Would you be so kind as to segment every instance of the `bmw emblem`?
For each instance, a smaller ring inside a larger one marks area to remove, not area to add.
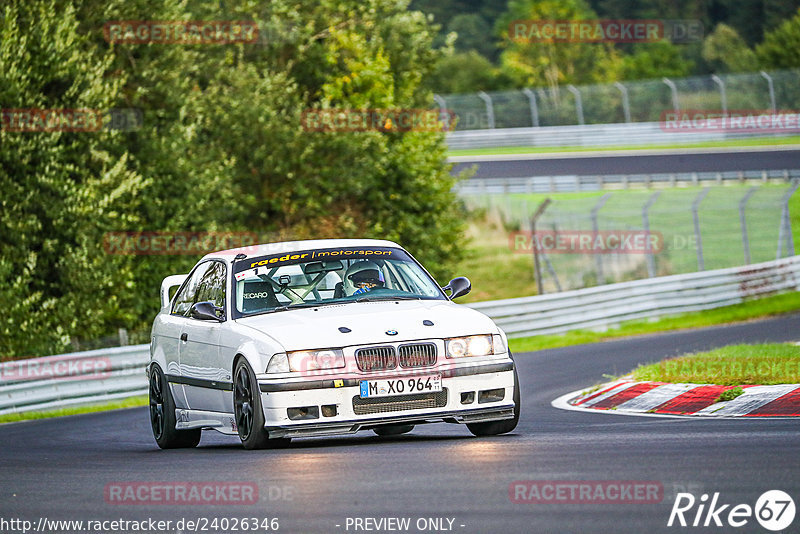
[[[390,336],[394,336],[398,334],[399,333],[395,330],[387,330],[385,333]]]

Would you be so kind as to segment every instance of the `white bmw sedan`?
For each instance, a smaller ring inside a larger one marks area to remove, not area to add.
[[[269,244],[208,254],[188,274],[166,277],[161,288],[161,309],[152,327],[151,360],[148,367],[151,427],[160,448],[197,446],[204,428],[238,436],[247,449],[285,446],[292,437],[324,436],[370,429],[381,436],[407,433],[419,424],[436,422],[463,423],[476,436],[510,433],[519,419],[520,396],[517,375],[504,333],[487,316],[451,301],[470,291],[470,281],[459,276],[442,289],[409,253],[393,242],[377,240],[313,240]]]

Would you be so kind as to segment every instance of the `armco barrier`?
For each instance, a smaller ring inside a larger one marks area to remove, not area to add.
[[[740,303],[750,298],[800,289],[800,255],[746,266],[647,279],[600,286],[546,295],[476,303],[469,306],[491,317],[511,337],[561,333],[571,330],[605,328],[631,319],[656,318],[664,315],[704,310]]]
[[[701,186],[759,182],[763,183],[782,182],[791,182],[800,179],[800,169],[774,169],[770,170],[675,173],[571,175],[485,178],[469,178],[456,184],[454,191],[460,195],[517,194],[595,191],[610,189],[655,188],[686,186]]]
[[[663,124],[658,122],[600,124],[489,129],[454,131],[447,134],[446,142],[450,150],[465,149],[493,148],[513,146],[544,147],[589,147],[636,146],[717,141],[758,137],[784,136],[796,134],[797,130],[781,132],[766,132],[726,130],[714,131],[666,130]]]
[[[146,394],[148,388],[144,368],[149,359],[149,345],[138,345],[94,350],[34,359],[10,361],[0,364],[0,414],[34,410],[51,409],[92,402],[103,402]]]
[[[740,303],[749,298],[800,289],[800,255],[747,266],[626,282],[539,296],[475,303],[467,305],[489,316],[511,337],[558,333],[579,329],[605,328],[626,320],[658,317],[669,314],[703,310]],[[0,364],[0,414],[24,411],[56,408],[92,402],[99,402],[147,394],[147,384],[144,369],[149,357],[149,345],[139,345],[89,351],[35,359],[11,361]]]

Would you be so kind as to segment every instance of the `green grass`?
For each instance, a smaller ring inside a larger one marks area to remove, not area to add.
[[[731,385],[754,385],[793,384],[800,383],[800,346],[792,344],[744,344],[727,346],[705,352],[687,354],[652,364],[638,366],[632,373],[634,380],[676,383],[689,383]],[[733,389],[729,395],[735,398],[736,394]]]
[[[732,400],[736,398],[744,393],[743,387],[735,387],[735,388],[724,391],[719,395],[715,402],[727,402]]]
[[[521,146],[490,148],[449,150],[447,157],[467,156],[530,154],[564,152],[584,152],[630,150],[642,150],[688,148],[746,147],[800,144],[800,136],[788,136],[784,137],[739,139],[723,141],[710,141],[694,143],[682,143],[662,145],[594,147],[576,146],[550,147],[539,147]]]
[[[121,400],[99,404],[95,404],[71,407],[54,410],[34,411],[0,415],[0,423],[6,423],[26,420],[50,418],[111,410],[144,406],[148,405],[148,396],[137,396]]]
[[[510,339],[509,344],[512,352],[519,353],[573,345],[597,342],[624,337],[725,324],[766,317],[800,310],[800,292],[793,292],[700,312],[682,314],[663,318],[657,321],[639,320],[622,323],[619,327],[602,332],[580,330],[558,335],[547,335]]]

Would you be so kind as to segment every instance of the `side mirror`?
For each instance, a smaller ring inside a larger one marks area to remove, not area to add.
[[[471,291],[471,283],[469,279],[465,277],[458,277],[451,280],[443,289],[445,291],[449,290],[451,293],[449,298],[451,300],[467,294]]]
[[[222,312],[222,308],[218,308],[210,301],[196,302],[191,308],[189,314],[192,318],[202,320],[213,320],[221,322],[222,318],[217,314]]]

